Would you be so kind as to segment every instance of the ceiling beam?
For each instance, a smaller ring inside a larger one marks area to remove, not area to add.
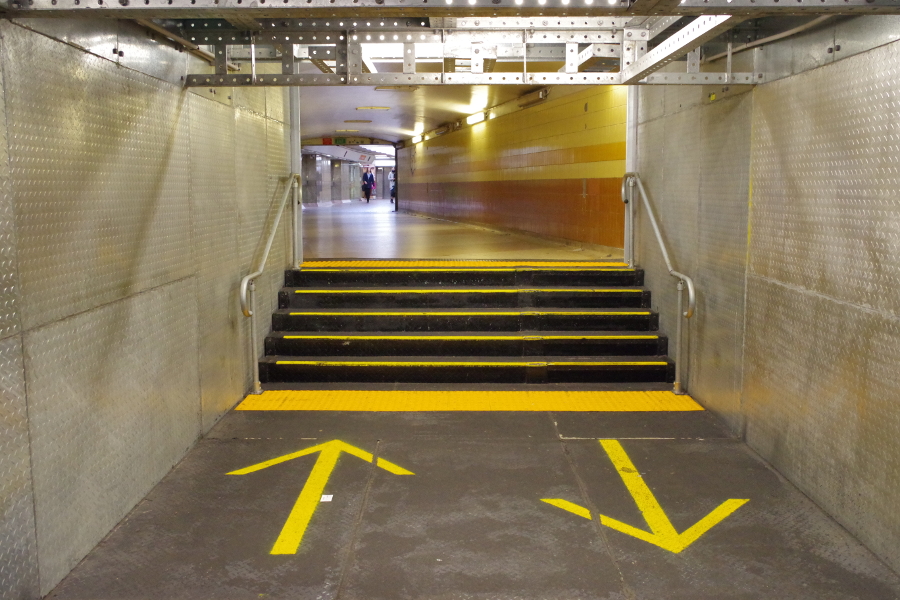
[[[538,22],[572,18],[573,11],[582,19],[676,16],[716,15],[725,13],[752,16],[822,14],[900,14],[900,4],[895,0],[822,0],[815,2],[786,2],[778,0],[632,0],[620,0],[614,4],[594,1],[589,5],[583,0],[529,0],[457,0],[426,4],[424,0],[287,0],[275,3],[249,2],[241,4],[219,0],[97,0],[0,0],[0,10],[5,9],[5,16],[15,18],[58,16],[94,18],[113,18],[226,19],[252,27],[252,20],[313,18],[331,21],[343,19],[380,19],[417,20],[435,18],[463,20],[489,18],[528,18]]]
[[[698,47],[709,40],[732,28],[745,19],[729,15],[712,15],[699,17],[667,39],[629,66],[622,70],[622,84],[634,84]]]

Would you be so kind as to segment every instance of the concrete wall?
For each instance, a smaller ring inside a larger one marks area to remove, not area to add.
[[[642,87],[638,145],[639,169],[659,216],[676,268],[694,277],[698,285],[698,313],[690,322],[689,390],[696,399],[719,414],[767,460],[895,569],[900,569],[900,517],[895,508],[900,491],[900,331],[900,205],[896,170],[900,149],[895,131],[900,111],[894,99],[900,92],[900,44],[880,45],[899,24],[896,17],[863,17],[836,24],[764,49],[759,64],[785,66],[778,80],[723,100],[709,101],[708,88]],[[638,223],[638,262],[645,267],[664,331],[675,332],[674,281],[665,273],[655,241],[644,217]],[[852,57],[837,61],[826,49],[841,41]]]
[[[539,105],[500,116],[403,149],[398,152],[401,209],[454,220],[531,233],[546,237],[618,248],[623,246],[624,211],[619,192],[625,157],[626,88],[598,86],[572,94],[550,99]]]
[[[248,322],[239,314],[238,284],[260,249],[260,238],[289,169],[282,89],[184,92],[179,80],[188,70],[189,56],[165,45],[129,22],[28,21],[29,28],[2,21],[2,94],[0,98],[0,412],[0,598],[22,600],[48,593],[249,388]],[[286,267],[287,230],[283,228],[259,287],[259,314],[271,312]]]

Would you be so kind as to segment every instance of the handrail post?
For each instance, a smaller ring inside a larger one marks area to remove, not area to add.
[[[685,395],[681,379],[681,364],[683,328],[682,323],[684,319],[683,308],[683,297],[684,281],[678,278],[677,288],[678,306],[676,332],[676,344],[674,362],[675,377],[673,387],[673,392],[678,395]]]
[[[250,323],[251,353],[251,360],[253,368],[252,372],[253,376],[253,389],[252,393],[257,395],[262,393],[259,371],[259,361],[257,343],[256,310],[255,301],[256,282],[254,278],[249,281],[249,288],[248,293],[251,312]]]

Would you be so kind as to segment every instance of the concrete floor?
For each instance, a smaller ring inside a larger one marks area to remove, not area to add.
[[[438,259],[461,258],[508,259],[598,260],[623,257],[622,249],[550,241],[529,236],[496,231],[472,225],[467,225],[394,211],[389,199],[374,199],[369,203],[355,201],[328,206],[305,208],[303,212],[304,232],[304,258],[309,259],[338,258],[405,258]]]
[[[900,580],[845,531],[720,426],[709,412],[637,413],[463,412],[298,412],[237,411],[228,415],[49,596],[61,600],[166,599],[415,600],[740,599],[831,600],[900,598]],[[331,497],[317,504],[296,554],[270,554],[302,489],[315,478],[316,455],[307,455],[248,474],[230,475],[233,471],[336,439],[374,454],[415,474],[403,477],[348,454],[342,455],[321,492]],[[636,468],[667,518],[681,534],[727,500],[748,500],[680,553],[673,552],[601,523],[599,514],[645,531],[656,518],[624,481]],[[617,466],[598,440],[615,438],[634,468]],[[563,499],[587,510],[587,518],[548,504],[543,499]]]
[[[848,600],[900,600],[900,578],[725,429],[711,413],[698,410],[566,412],[544,411],[357,412],[329,410],[239,410],[229,413],[48,597],[61,600],[234,600],[266,598],[292,600]],[[389,202],[306,210],[308,257],[468,258],[571,258],[573,249],[390,212]],[[334,439],[353,446],[338,457]],[[290,460],[271,460],[296,453]]]

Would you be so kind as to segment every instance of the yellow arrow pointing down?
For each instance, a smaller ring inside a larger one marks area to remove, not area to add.
[[[601,524],[674,553],[679,553],[688,547],[713,527],[750,500],[744,499],[730,499],[724,502],[698,522],[680,534],[676,530],[651,491],[644,481],[619,442],[615,440],[599,440],[608,455],[650,528],[650,533],[604,515],[599,515]],[[543,499],[542,501],[586,518],[591,519],[588,509],[562,499]]]
[[[246,475],[297,458],[319,452],[319,456],[284,526],[269,554],[296,554],[306,529],[319,503],[328,480],[337,463],[340,453],[345,452],[368,462],[374,462],[379,467],[397,475],[413,475],[413,473],[395,464],[380,458],[376,461],[372,454],[339,440],[335,440],[227,473],[229,475]]]

